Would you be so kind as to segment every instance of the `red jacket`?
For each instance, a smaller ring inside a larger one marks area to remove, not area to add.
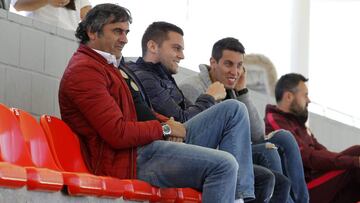
[[[59,101],[61,114],[62,118],[78,136],[81,142],[83,154],[90,170],[95,174],[112,176],[120,178],[136,178],[136,151],[137,147],[151,143],[152,141],[162,139],[162,130],[160,122],[156,120],[141,122],[137,122],[137,117],[131,93],[126,83],[117,68],[110,64],[100,55],[85,45],[80,45],[78,49],[72,57],[65,71],[60,84],[59,95]]]
[[[294,136],[299,146],[301,154],[305,172],[305,176],[308,181],[314,178],[319,175],[323,172],[338,169],[347,169],[352,168],[359,167],[359,162],[358,157],[353,156],[349,156],[339,153],[331,152],[326,149],[326,147],[320,144],[306,126],[304,122],[300,121],[296,116],[290,113],[286,113],[282,111],[273,105],[267,105],[266,110],[265,124],[266,126],[266,133],[279,129],[285,129],[290,131]]]

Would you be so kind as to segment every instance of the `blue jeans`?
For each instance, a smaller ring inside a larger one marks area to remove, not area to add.
[[[251,153],[250,136],[250,129],[247,109],[243,104],[235,100],[227,100],[227,101],[217,104],[197,115],[185,123],[186,131],[186,144],[163,141],[156,141],[148,145],[142,147],[138,149],[137,166],[138,178],[160,187],[190,187],[195,188],[203,192],[202,197],[204,202],[233,202],[235,198],[254,199],[254,177]],[[234,174],[234,169],[238,170]],[[219,150],[213,150],[217,148],[218,146]]]
[[[293,202],[290,197],[290,192],[291,184],[289,180],[282,174],[282,169],[281,160],[278,151],[274,148],[270,148],[266,147],[266,143],[256,144],[252,145],[253,163],[264,167],[268,169],[268,170],[272,175],[274,179],[274,186],[272,196],[270,202],[280,203],[284,203],[286,202],[291,203]],[[261,184],[256,182],[258,181],[263,182],[255,178],[255,190],[256,200],[258,200],[253,202],[269,202],[270,198],[266,201],[266,199],[260,197],[266,197],[263,195],[269,193],[265,188],[258,184]],[[255,177],[257,176],[256,171],[255,172]],[[260,189],[256,188],[259,187]]]
[[[309,196],[305,180],[303,166],[300,152],[296,141],[293,136],[289,131],[284,130],[280,130],[275,132],[271,138],[266,140],[274,144],[278,147],[278,151],[281,158],[283,175],[284,174],[287,176],[291,182],[291,190],[290,194],[295,203],[309,203]]]

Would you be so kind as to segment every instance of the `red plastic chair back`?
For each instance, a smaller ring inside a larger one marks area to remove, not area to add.
[[[5,161],[14,164],[22,166],[34,166],[30,158],[30,154],[26,149],[26,145],[24,140],[21,134],[20,128],[15,116],[12,113],[6,106],[0,104],[0,116],[1,120],[0,125],[0,150],[1,158]]]
[[[30,190],[58,191],[62,188],[63,184],[63,178],[61,173],[57,171],[52,170],[45,168],[37,168],[32,161],[31,157],[21,132],[19,124],[16,118],[10,110],[5,106],[0,104],[0,116],[1,120],[0,125],[0,153],[3,160],[10,163],[17,165],[22,166],[26,169],[27,179],[27,188]]]
[[[67,125],[61,120],[53,116],[43,115],[40,119],[40,124],[44,131],[51,149],[54,156],[55,161],[66,171],[71,172],[76,172],[89,173],[82,156],[80,145],[79,141],[77,137]]]
[[[32,160],[37,167],[42,167],[51,169],[59,171],[62,171],[55,162],[47,142],[46,137],[41,127],[34,117],[25,111],[15,108],[11,108],[11,110],[17,119],[19,123],[22,134],[28,149],[29,149]]]

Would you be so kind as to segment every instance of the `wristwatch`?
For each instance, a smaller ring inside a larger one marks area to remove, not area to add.
[[[171,129],[169,125],[165,123],[161,123],[162,127],[163,135],[164,139],[166,139],[170,136],[171,132]]]

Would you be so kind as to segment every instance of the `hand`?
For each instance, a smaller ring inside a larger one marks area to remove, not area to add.
[[[206,92],[206,94],[213,96],[215,100],[221,100],[225,98],[226,96],[226,92],[225,88],[223,84],[217,81],[217,82],[212,83],[208,88]]]
[[[71,0],[49,0],[49,2],[48,0],[49,4],[55,7],[63,7],[67,5],[70,1]]]
[[[242,89],[246,88],[246,71],[244,66],[241,66],[243,67],[238,70],[239,71],[239,75],[240,75],[236,85],[235,86],[235,90],[238,91],[242,90]]]
[[[186,130],[183,124],[179,122],[175,121],[173,117],[172,117],[165,123],[169,125],[171,129],[171,133],[168,139],[170,141],[179,142],[183,142],[185,140],[186,134]]]

